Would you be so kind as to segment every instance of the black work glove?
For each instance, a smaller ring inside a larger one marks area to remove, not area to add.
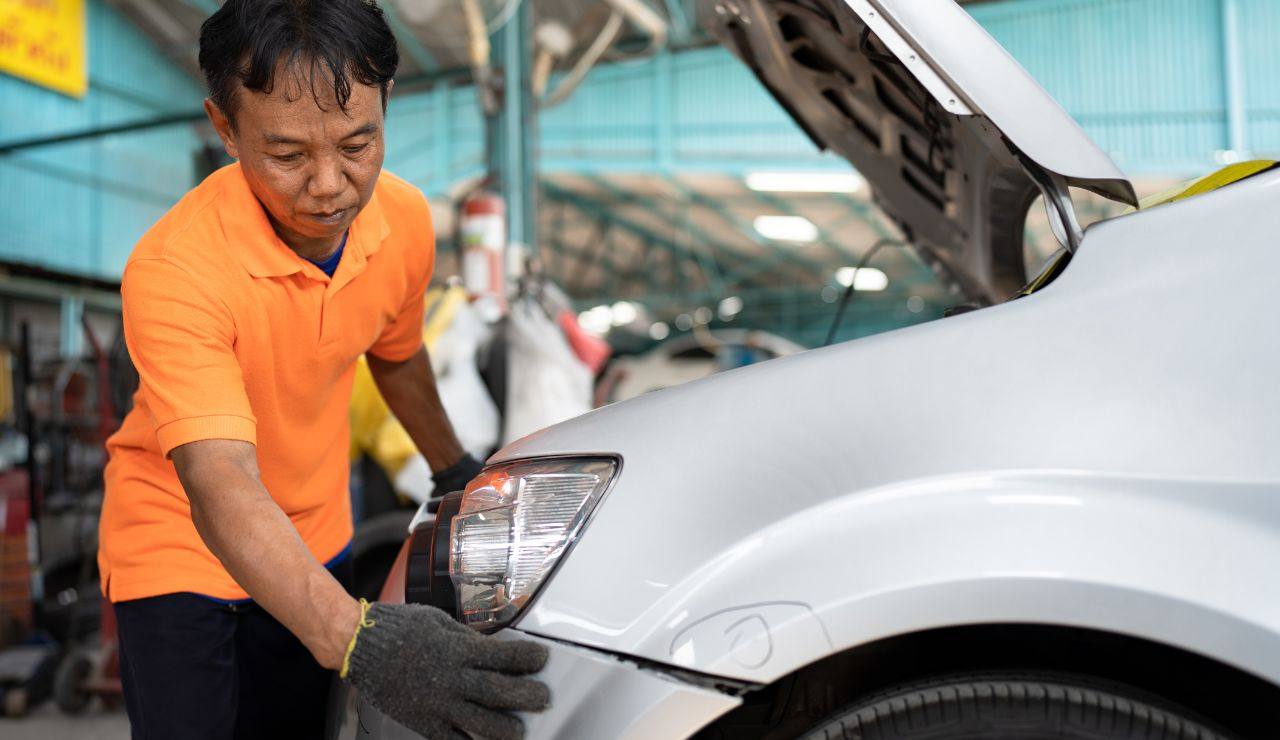
[[[544,646],[528,641],[505,641],[485,636],[459,623],[438,608],[417,604],[372,604],[363,615],[341,672],[377,710],[429,739],[458,737],[461,730],[487,740],[518,740],[524,736],[523,723],[509,711],[540,711],[548,706],[549,692],[545,684],[524,676],[540,671],[549,657]]]
[[[432,512],[438,510],[440,499],[449,493],[462,490],[474,478],[479,475],[484,465],[468,453],[464,453],[463,457],[453,465],[441,471],[433,473],[432,478],[434,487],[429,504],[428,510]]]

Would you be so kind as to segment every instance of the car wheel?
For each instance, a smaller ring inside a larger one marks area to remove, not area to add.
[[[86,651],[76,650],[65,657],[59,665],[54,681],[54,698],[57,705],[66,715],[81,715],[88,707],[93,696],[85,687],[85,683],[92,673],[94,668],[92,655]]]
[[[857,700],[804,735],[809,740],[1114,740],[1225,740],[1231,736],[1154,697],[1146,696],[1136,689],[1068,674],[972,674],[943,676],[902,685]]]

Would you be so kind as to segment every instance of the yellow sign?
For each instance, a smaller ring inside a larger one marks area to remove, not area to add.
[[[87,87],[85,20],[84,0],[0,0],[0,70],[42,86],[77,97],[83,96]]]

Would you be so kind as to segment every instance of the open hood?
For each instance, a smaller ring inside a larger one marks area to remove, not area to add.
[[[1036,196],[1043,194],[1055,234],[1072,251],[1081,239],[1067,186],[1082,188],[1136,206],[1133,184],[1075,122],[979,24],[951,0],[717,0],[717,32],[817,144],[846,158],[871,185],[876,202],[929,261],[970,299],[987,304],[1007,299],[1027,281],[1022,246],[1026,211]]]

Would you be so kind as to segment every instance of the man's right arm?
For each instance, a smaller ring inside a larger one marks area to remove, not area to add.
[[[213,440],[191,442],[173,449],[172,460],[190,502],[193,521],[202,539],[231,575],[251,597],[301,640],[321,666],[338,670],[359,617],[360,606],[310,553],[292,524],[260,482],[255,446],[239,440]]]
[[[259,478],[254,445],[235,440],[202,440],[175,447],[172,458],[191,505],[193,522],[205,543],[247,593],[302,641],[323,667],[338,669],[382,712],[427,737],[455,737],[458,729],[493,740],[515,740],[524,736],[523,723],[509,711],[540,711],[550,702],[547,686],[526,676],[542,669],[548,657],[544,647],[528,641],[501,641],[475,633],[435,607],[413,604],[376,604],[364,611],[308,550],[288,518],[268,494]]]

